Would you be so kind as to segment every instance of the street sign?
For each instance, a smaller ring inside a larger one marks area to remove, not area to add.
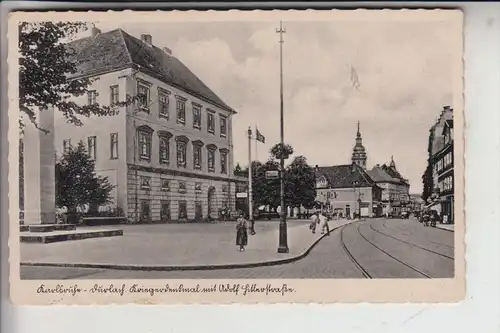
[[[278,179],[279,177],[279,171],[275,170],[271,170],[273,171],[266,171],[265,175],[266,179]]]
[[[246,198],[248,197],[248,193],[246,192],[238,192],[240,193],[236,193],[236,198]]]

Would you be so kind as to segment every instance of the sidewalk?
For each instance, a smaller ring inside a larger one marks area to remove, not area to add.
[[[256,235],[249,235],[248,245],[245,252],[239,252],[235,244],[236,234],[235,222],[226,222],[211,224],[168,224],[146,225],[123,225],[123,236],[106,238],[99,238],[47,244],[35,244],[21,243],[21,264],[26,265],[39,265],[73,267],[87,267],[125,269],[163,270],[202,269],[249,267],[291,262],[303,258],[322,236],[319,232],[312,234],[309,229],[310,220],[288,220],[288,238],[289,254],[277,254],[279,230],[279,221],[259,221],[255,222]],[[330,221],[330,229],[352,222],[347,220]]]
[[[454,232],[454,224],[447,224],[437,223],[436,226],[438,228],[453,232]]]

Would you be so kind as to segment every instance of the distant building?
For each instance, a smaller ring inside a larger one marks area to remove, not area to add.
[[[388,167],[386,164],[381,166],[377,164],[368,173],[373,181],[382,189],[382,195],[381,199],[382,203],[382,210],[383,214],[398,214],[404,211],[410,211],[409,183],[407,179],[403,178],[397,169],[393,157],[391,157],[391,161]]]
[[[454,164],[453,109],[449,106],[445,106],[435,124],[431,127],[429,138],[431,148],[429,160],[432,172],[432,183],[433,193],[427,200],[425,208],[436,210],[442,218],[443,222],[454,223]]]
[[[94,27],[91,36],[70,43],[69,47],[78,62],[78,75],[97,78],[86,95],[76,98],[75,103],[110,105],[125,100],[129,96],[142,96],[136,104],[125,107],[116,107],[118,114],[114,116],[85,119],[82,128],[67,124],[60,112],[55,112],[55,144],[59,155],[70,145],[76,145],[81,139],[86,145],[90,155],[95,161],[98,174],[106,176],[116,188],[112,194],[113,208],[121,209],[132,222],[159,220],[200,220],[209,217],[216,218],[221,207],[235,208],[236,184],[243,182],[233,177],[232,117],[237,113],[226,104],[178,59],[172,53],[171,49],[156,47],[150,35],[144,34],[138,39],[119,29],[103,33]]]
[[[375,183],[361,166],[355,163],[348,165],[341,165],[320,167],[316,166],[315,170],[316,176],[316,189],[317,193],[316,201],[322,204],[323,208],[344,217],[348,216],[352,218],[360,212],[362,217],[374,217],[382,215],[381,199],[382,189]]]

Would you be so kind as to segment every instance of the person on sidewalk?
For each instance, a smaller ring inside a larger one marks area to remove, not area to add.
[[[246,246],[248,242],[247,223],[243,213],[239,213],[239,219],[238,217],[236,227],[237,231],[236,240],[236,245],[239,246],[239,251],[241,252],[245,251],[245,246]]]
[[[328,222],[328,219],[322,211],[318,216],[319,223],[319,227],[321,231],[321,234],[324,234],[326,227],[327,233],[327,235],[330,235],[330,230]]]
[[[319,222],[318,218],[319,214],[315,212],[311,215],[310,220],[311,218],[310,229],[313,234],[314,234],[316,230],[316,227]]]

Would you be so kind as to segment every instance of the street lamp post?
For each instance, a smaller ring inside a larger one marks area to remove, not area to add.
[[[281,145],[280,164],[280,195],[281,209],[280,213],[279,236],[279,240],[278,253],[288,253],[289,251],[287,240],[287,226],[286,221],[285,200],[284,175],[284,153],[285,155],[284,146],[284,123],[283,90],[283,35],[286,31],[283,27],[281,20],[280,23],[280,28],[275,31],[280,34],[280,39],[279,41],[280,45],[280,141]]]

